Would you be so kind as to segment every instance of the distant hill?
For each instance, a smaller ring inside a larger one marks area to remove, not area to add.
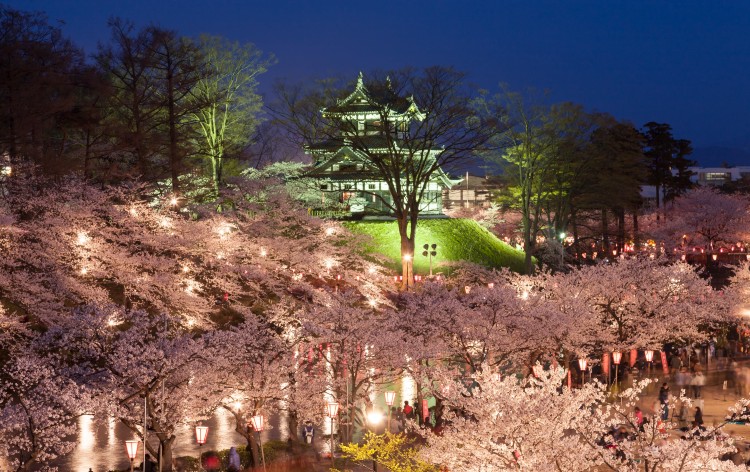
[[[696,147],[690,158],[697,161],[699,166],[704,167],[720,167],[725,163],[731,166],[745,166],[750,165],[750,150],[740,148],[736,148],[717,146],[709,146],[707,147]]]
[[[523,272],[524,264],[524,253],[509,246],[472,220],[466,219],[423,219],[418,221],[416,240],[416,253],[414,263],[415,274],[429,275],[429,258],[422,255],[424,244],[437,244],[437,256],[433,258],[433,272],[446,272],[438,266],[442,263],[457,261],[468,261],[490,268],[500,268],[507,267],[516,272]],[[381,222],[358,221],[342,223],[353,232],[370,235],[374,240],[366,248],[366,252],[382,254],[392,261],[391,267],[396,271],[400,271],[400,239],[395,221]]]

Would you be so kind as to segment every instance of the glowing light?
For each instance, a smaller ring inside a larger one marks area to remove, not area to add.
[[[621,361],[622,357],[622,352],[616,351],[615,350],[612,354],[613,358],[613,362],[615,365],[619,365]],[[584,368],[581,370],[585,370],[585,366]]]
[[[645,354],[645,358],[647,362],[652,362],[653,358],[654,352],[653,350],[646,350],[644,354]]]
[[[370,266],[368,269],[368,273],[371,274],[371,275],[376,273],[377,271],[375,267],[374,266]]]
[[[335,228],[331,227],[328,227],[325,232],[325,233],[327,236],[331,236],[335,234]]]
[[[80,245],[85,245],[91,240],[85,232],[78,232],[77,237],[77,244]]]
[[[386,403],[389,407],[393,406],[395,400],[396,392],[392,391],[388,391],[386,392],[385,393],[385,397]]]
[[[333,266],[334,265],[334,261],[331,259],[326,259],[324,262],[325,267],[330,270]]]
[[[380,424],[383,420],[383,414],[379,412],[375,411],[370,411],[367,415],[367,420],[370,425],[374,426]]]
[[[159,226],[162,228],[171,228],[172,226],[172,220],[167,217],[161,217],[159,221]]]
[[[405,254],[403,257],[403,261],[406,262],[408,262],[412,260],[412,256],[409,254]]]
[[[89,452],[93,450],[96,442],[93,425],[93,415],[81,415],[79,418],[79,432],[80,430],[78,445],[78,450]]]
[[[186,286],[184,290],[187,294],[193,295],[195,290],[199,287],[198,283],[196,281],[189,279],[188,279],[184,282]]]
[[[178,204],[178,200],[177,197],[174,196],[170,198],[169,203],[172,206],[176,206]]]
[[[267,255],[267,250],[265,248],[261,248],[260,251],[260,256],[262,257],[266,257]]]
[[[368,301],[369,305],[373,308],[376,308],[377,306],[377,301],[375,299],[371,299]]]
[[[220,239],[225,239],[226,236],[232,232],[230,231],[234,228],[232,224],[226,223],[222,223],[216,228],[216,232],[220,235]]]
[[[256,432],[259,432],[263,431],[264,423],[264,417],[261,415],[256,415],[251,418],[251,422],[253,427]]]
[[[579,367],[581,371],[585,371],[587,367],[587,360],[583,358],[579,358],[578,361]]]
[[[88,271],[89,270],[85,267],[83,267],[82,269],[81,267],[80,274],[83,275],[87,275]]]
[[[493,289],[495,284],[493,283],[495,282],[489,282],[491,283],[487,283],[489,284],[487,285],[489,289]]]
[[[209,428],[206,426],[196,426],[195,431],[196,438],[196,442],[200,445],[202,445],[206,443]]]
[[[139,444],[139,440],[126,440],[125,443],[126,447],[126,451],[129,459],[132,461],[136,458]]]
[[[187,273],[189,271],[189,267],[187,265],[183,265],[182,267],[182,271],[183,273]]]
[[[335,417],[337,415],[339,408],[339,403],[335,402],[330,402],[326,404],[326,414],[331,418]]]

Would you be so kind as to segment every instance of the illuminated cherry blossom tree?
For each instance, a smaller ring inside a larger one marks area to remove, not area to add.
[[[710,470],[733,471],[746,469],[719,458],[734,451],[733,441],[725,436],[719,441],[720,427],[696,430],[687,439],[671,438],[663,431],[666,426],[653,419],[640,432],[632,411],[638,396],[647,382],[642,383],[622,393],[623,404],[608,402],[606,388],[599,383],[590,383],[580,389],[560,388],[566,373],[563,369],[541,370],[538,377],[527,377],[520,380],[514,376],[503,377],[488,366],[468,377],[456,377],[455,372],[445,371],[438,391],[444,400],[446,425],[439,434],[421,430],[427,441],[421,458],[455,472],[471,472],[511,469],[573,471],[603,470],[652,472]],[[621,427],[625,435],[612,434]],[[734,409],[742,409],[742,404],[737,404]],[[673,396],[669,402],[678,401]]]
[[[746,196],[738,194],[724,194],[711,187],[703,186],[692,190],[686,194],[675,199],[666,219],[658,219],[655,214],[644,218],[644,230],[658,241],[663,242],[668,249],[679,247],[686,251],[687,246],[701,247],[710,254],[717,251],[721,245],[733,246],[739,242],[747,241],[750,234],[750,215],[747,210],[750,206],[750,199]]]

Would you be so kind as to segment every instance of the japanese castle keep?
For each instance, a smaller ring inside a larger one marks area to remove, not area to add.
[[[353,217],[376,216],[388,216],[391,212],[386,203],[393,203],[386,181],[367,156],[398,153],[411,123],[423,120],[424,116],[412,98],[404,98],[395,94],[388,85],[382,94],[371,93],[365,86],[360,72],[354,91],[345,98],[320,111],[325,119],[335,121],[338,135],[306,147],[306,151],[313,157],[313,166],[307,176],[316,180],[321,194],[320,209],[330,208],[336,205],[343,210],[339,215]],[[422,215],[442,215],[442,190],[450,188],[454,184],[441,169],[436,169],[427,185],[421,201],[420,211]],[[435,154],[440,151],[428,150],[424,158],[434,164]]]

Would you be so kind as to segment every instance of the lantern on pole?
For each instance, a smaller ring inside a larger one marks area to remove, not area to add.
[[[392,407],[395,401],[396,392],[392,391],[387,391],[386,393],[385,391],[385,396],[386,404],[390,407]]]
[[[202,469],[202,446],[206,443],[207,439],[208,431],[209,427],[200,425],[195,427],[195,431],[196,441],[199,446],[199,464],[201,464]]]
[[[647,362],[651,363],[653,360],[654,351],[652,350],[645,350],[644,355],[645,353],[645,358]]]
[[[579,358],[578,360],[579,368],[581,372],[582,377],[581,380],[582,388],[585,382],[585,373],[587,366],[587,360],[584,358]]]
[[[261,453],[263,468],[264,472],[266,469],[265,461],[261,433],[263,431],[264,423],[264,417],[259,414],[255,415],[251,418],[251,423],[254,430],[258,433],[259,445]]]
[[[334,465],[334,444],[333,440],[334,426],[334,419],[338,413],[339,407],[339,402],[329,402],[326,406],[326,410],[327,414],[330,418],[331,423],[330,438],[330,446],[331,460],[332,468]]]
[[[650,376],[651,364],[653,360],[654,352],[653,350],[645,350],[644,355],[645,353],[645,358],[648,363],[648,374],[650,378]]]
[[[615,365],[615,384],[618,385],[619,379],[619,365],[621,361],[622,357],[622,352],[618,351],[613,351],[612,354],[613,362]]]
[[[133,472],[133,462],[137,455],[139,442],[140,441],[133,439],[129,440],[126,440],[125,443],[126,448],[126,452],[130,461],[130,471]]]
[[[207,439],[208,431],[209,428],[206,426],[196,426],[195,431],[196,438],[196,442],[201,446],[206,443]]]

